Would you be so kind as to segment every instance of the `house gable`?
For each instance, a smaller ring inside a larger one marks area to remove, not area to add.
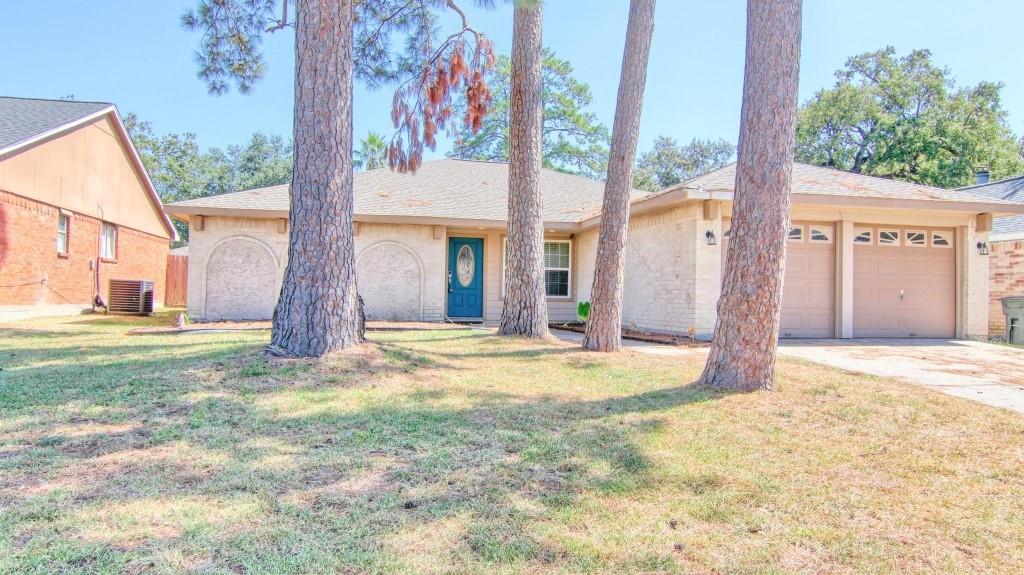
[[[164,238],[172,238],[173,230],[143,171],[115,113],[111,112],[11,152],[0,159],[0,190]]]

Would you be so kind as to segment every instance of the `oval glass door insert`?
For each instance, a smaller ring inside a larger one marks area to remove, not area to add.
[[[467,245],[463,245],[458,252],[457,261],[457,276],[459,283],[462,287],[469,287],[474,278],[475,270],[475,256],[471,247]]]

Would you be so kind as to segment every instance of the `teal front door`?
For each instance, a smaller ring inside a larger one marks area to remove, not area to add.
[[[479,238],[461,238],[453,237],[449,239],[447,315],[454,318],[481,318],[483,309],[483,240]]]

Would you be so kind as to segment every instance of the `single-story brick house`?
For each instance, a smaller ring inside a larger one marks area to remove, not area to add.
[[[161,306],[169,241],[177,235],[113,104],[103,103],[0,97],[0,321],[39,315],[78,313],[91,305],[96,294],[108,301],[109,279],[146,280],[155,282],[154,305]]]
[[[945,190],[797,164],[793,176],[793,224],[786,275],[782,328],[784,337],[982,337],[988,332],[988,260],[975,245],[987,241],[992,215],[1024,213],[1024,205]],[[414,176],[381,169],[355,175],[357,278],[371,318],[414,320],[470,319],[496,322],[500,317],[508,171],[505,163],[445,159],[425,163]],[[625,268],[624,325],[637,330],[710,336],[713,330],[729,226],[735,170],[734,164],[653,194],[634,193]],[[271,316],[283,275],[287,250],[288,186],[276,186],[175,203],[167,211],[190,222],[189,314],[204,319],[257,319]],[[588,301],[595,261],[603,183],[544,169],[542,176],[546,230],[546,273],[551,321],[574,321],[577,301]]]
[[[993,229],[989,236],[990,297],[989,332],[991,336],[1004,336],[1006,324],[1000,299],[1007,296],[1024,296],[1024,215],[997,217],[993,224]],[[978,174],[978,184],[960,189],[965,192],[975,194],[982,198],[1024,203],[1024,176],[989,182],[987,172],[983,171]]]

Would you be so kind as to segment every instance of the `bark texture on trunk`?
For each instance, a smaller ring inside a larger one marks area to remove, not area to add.
[[[362,341],[361,309],[356,286],[353,227],[352,104],[353,59],[352,51],[353,19],[352,0],[298,0],[295,27],[296,74],[294,116],[294,173],[291,187],[288,262],[279,299],[274,313],[271,349],[278,353],[295,356],[317,356],[356,345]]]
[[[624,259],[629,218],[630,197],[648,61],[654,25],[655,0],[631,0],[613,128],[607,176],[604,193],[601,224],[591,296],[591,310],[582,345],[587,350],[610,352],[621,350],[622,299]]]
[[[548,336],[543,244],[544,236],[540,175],[542,163],[542,46],[541,42],[542,16],[541,2],[517,2],[514,10],[513,43],[511,59],[511,71],[509,125],[509,184],[505,292],[499,332],[504,335],[519,335],[529,337],[544,337]]]
[[[801,0],[748,0],[747,19],[746,60],[732,223],[714,337],[701,383],[721,388],[743,391],[772,388],[779,328],[785,259],[786,240],[790,225],[790,186],[794,152],[801,27]]]

